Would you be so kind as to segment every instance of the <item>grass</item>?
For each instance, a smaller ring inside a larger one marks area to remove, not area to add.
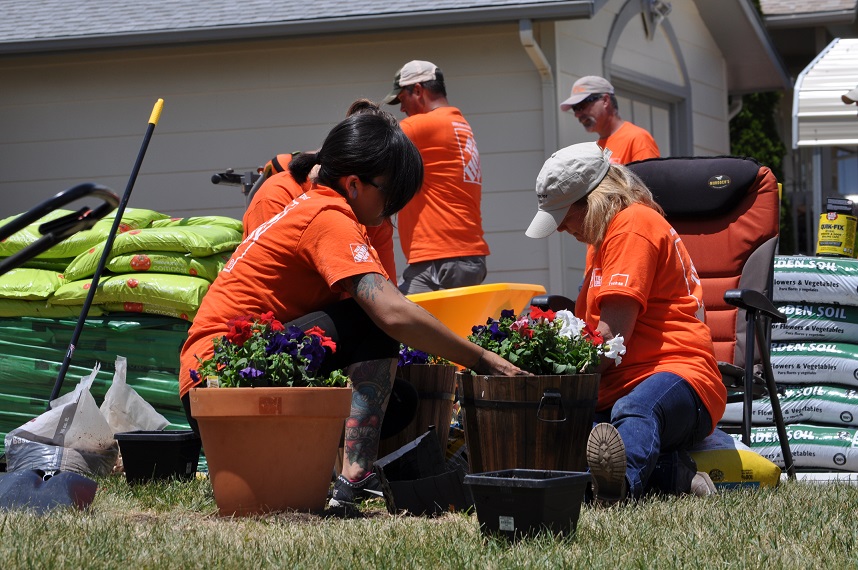
[[[515,543],[482,536],[474,514],[454,513],[432,518],[389,515],[380,500],[364,506],[366,518],[345,520],[304,513],[287,513],[236,519],[218,517],[208,479],[128,486],[121,475],[99,479],[99,489],[90,510],[59,509],[41,516],[24,511],[0,511],[0,567],[5,568],[394,568],[792,568],[858,568],[858,528],[853,511],[858,502],[858,485],[784,482],[778,489],[728,491],[710,498],[656,497],[609,510],[583,506],[575,537],[538,536]]]

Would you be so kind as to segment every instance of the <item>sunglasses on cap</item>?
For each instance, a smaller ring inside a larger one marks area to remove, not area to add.
[[[582,110],[594,102],[602,98],[603,93],[595,93],[597,94],[592,94],[578,103],[571,106],[571,110],[576,113]]]

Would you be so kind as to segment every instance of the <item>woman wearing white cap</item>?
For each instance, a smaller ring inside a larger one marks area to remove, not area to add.
[[[563,230],[588,245],[584,281],[575,305],[575,315],[595,327],[606,340],[622,335],[627,351],[620,366],[606,360],[602,363],[596,422],[588,440],[587,457],[593,479],[595,498],[601,504],[612,504],[628,497],[638,498],[651,489],[674,493],[710,494],[715,489],[707,475],[698,472],[686,450],[710,434],[725,410],[726,392],[715,360],[709,327],[703,321],[704,311],[700,281],[685,247],[642,181],[626,167],[610,163],[610,153],[594,143],[581,143],[557,151],[545,163],[535,183],[540,208],[525,234],[540,239]]]

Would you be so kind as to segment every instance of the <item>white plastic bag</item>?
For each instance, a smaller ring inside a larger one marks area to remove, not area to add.
[[[100,411],[108,423],[113,434],[139,430],[148,431],[154,431],[163,430],[170,422],[161,414],[156,411],[153,406],[144,400],[126,381],[127,359],[118,355],[115,362],[115,370],[113,380],[105,395]]]
[[[89,389],[101,366],[97,363],[92,372],[80,381],[73,391],[52,401],[51,409],[23,425],[7,433],[5,440],[7,470],[36,469],[47,471],[72,471],[87,475],[105,475],[111,472],[118,456],[118,446],[110,427],[100,411]]]

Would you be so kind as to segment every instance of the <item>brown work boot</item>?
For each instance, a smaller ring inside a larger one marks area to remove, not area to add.
[[[620,435],[614,426],[608,423],[600,423],[593,428],[588,438],[586,454],[593,484],[594,501],[597,505],[610,506],[624,500],[627,494],[626,471],[626,457],[624,444]]]

